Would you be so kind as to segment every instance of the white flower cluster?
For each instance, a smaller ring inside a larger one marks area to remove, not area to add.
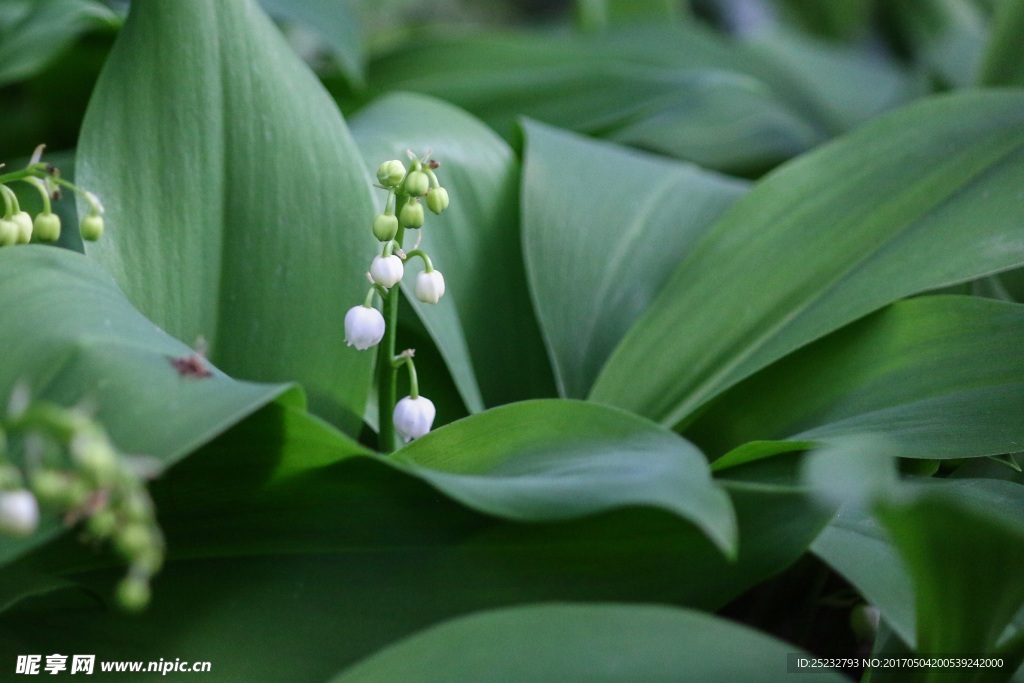
[[[428,158],[418,159],[410,152],[410,162],[408,166],[399,160],[390,160],[381,164],[377,172],[378,187],[388,192],[383,211],[375,217],[372,227],[373,234],[382,245],[381,253],[372,259],[367,275],[372,285],[363,304],[352,307],[345,315],[345,342],[359,350],[364,350],[380,344],[387,332],[387,323],[382,313],[372,305],[375,294],[394,305],[395,288],[405,275],[405,260],[418,257],[424,262],[424,270],[417,275],[414,291],[417,300],[430,304],[438,304],[445,292],[445,281],[442,273],[434,268],[430,257],[417,247],[405,254],[401,246],[405,230],[417,230],[423,227],[425,220],[424,204],[432,213],[439,214],[449,207],[449,193],[441,186],[434,171],[440,164]],[[411,394],[395,404],[393,415],[394,430],[407,442],[429,432],[436,414],[433,402],[419,395],[411,349],[391,360],[394,366],[403,361],[408,364],[411,382]],[[392,350],[394,346],[392,338],[388,343]]]

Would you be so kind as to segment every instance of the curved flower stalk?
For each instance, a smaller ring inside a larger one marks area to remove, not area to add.
[[[61,516],[66,526],[80,528],[82,538],[89,543],[108,542],[129,565],[128,572],[117,586],[116,597],[122,608],[132,611],[144,608],[150,600],[150,578],[160,570],[164,559],[164,538],[156,521],[154,506],[143,480],[156,475],[159,468],[151,458],[128,457],[118,453],[101,425],[80,409],[69,409],[43,401],[31,401],[26,387],[20,387],[13,393],[6,416],[0,417],[0,535],[29,536],[38,528],[41,512],[49,510]]]
[[[59,169],[40,160],[45,145],[39,145],[26,168],[0,176],[0,247],[29,243],[34,237],[37,241],[52,242],[60,238],[61,224],[59,216],[52,212],[51,200],[60,198],[60,188],[69,189],[85,198],[90,208],[89,213],[82,220],[79,227],[82,238],[87,241],[97,241],[104,231],[103,215],[104,211],[102,204],[97,196],[60,177]],[[40,194],[43,208],[33,219],[27,212],[22,210],[16,195],[7,185],[18,180],[34,186]]]
[[[427,156],[419,158],[409,151],[409,164],[394,159],[383,162],[377,170],[378,188],[387,191],[383,211],[375,217],[371,228],[375,238],[382,243],[380,254],[374,257],[366,275],[371,285],[363,304],[350,309],[345,315],[345,341],[360,351],[378,345],[377,370],[379,412],[381,416],[392,415],[391,421],[382,417],[380,424],[379,449],[383,452],[394,451],[397,433],[406,442],[429,433],[436,411],[431,401],[419,395],[412,349],[395,356],[398,305],[401,294],[398,285],[406,272],[406,262],[417,257],[423,261],[424,269],[417,276],[415,291],[418,300],[435,305],[444,296],[445,286],[443,274],[435,269],[429,255],[416,247],[407,254],[402,250],[406,230],[420,230],[426,223],[425,205],[433,214],[440,214],[449,207],[450,199],[447,190],[441,186],[435,172],[440,164]],[[411,395],[397,401],[397,371],[402,364],[409,368]],[[382,301],[382,312],[372,306],[376,294]]]

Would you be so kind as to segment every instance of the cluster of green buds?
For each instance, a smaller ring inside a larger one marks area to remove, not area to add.
[[[117,602],[126,610],[135,611],[147,606],[150,598],[150,579],[161,568],[164,558],[164,539],[155,517],[155,508],[143,481],[159,473],[159,462],[152,458],[124,456],[117,451],[102,426],[81,409],[70,409],[48,402],[31,400],[27,388],[19,387],[12,396],[7,414],[0,421],[0,535],[26,536],[34,533],[40,522],[40,508],[59,514],[66,526],[80,528],[83,540],[89,543],[109,542],[130,568],[116,589]]]
[[[53,242],[60,238],[61,224],[59,216],[52,212],[51,200],[60,198],[60,188],[67,188],[84,197],[89,206],[89,212],[82,220],[79,227],[82,238],[88,241],[99,240],[104,228],[102,204],[95,194],[81,189],[70,182],[61,178],[57,168],[40,160],[44,146],[40,145],[35,151],[28,165],[24,169],[0,175],[0,191],[2,214],[0,218],[0,247],[28,243],[34,239],[43,242]],[[7,184],[19,181],[30,184],[40,193],[43,209],[33,218],[21,208],[16,194]]]
[[[374,257],[367,273],[371,286],[363,303],[350,309],[345,316],[345,339],[348,344],[362,350],[378,345],[388,335],[388,339],[378,358],[378,366],[393,370],[405,364],[409,371],[410,395],[395,403],[386,388],[394,385],[394,371],[388,381],[384,377],[385,371],[381,370],[381,407],[393,408],[393,427],[406,442],[424,435],[429,431],[436,413],[433,403],[429,399],[419,396],[412,349],[395,356],[394,332],[398,307],[399,285],[404,275],[406,262],[419,257],[425,268],[417,275],[414,292],[418,300],[430,304],[437,304],[445,292],[444,276],[434,266],[428,254],[419,248],[421,232],[412,250],[403,252],[403,242],[406,230],[422,230],[426,217],[424,206],[435,214],[442,214],[449,206],[449,193],[439,182],[435,172],[440,164],[426,156],[418,159],[410,150],[408,165],[399,160],[384,161],[377,171],[378,188],[387,191],[383,211],[373,219],[372,232],[381,245],[380,254]],[[380,297],[386,314],[373,307],[376,295]]]

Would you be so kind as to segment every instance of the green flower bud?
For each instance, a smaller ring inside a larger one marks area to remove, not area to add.
[[[17,224],[19,229],[18,242],[23,244],[30,243],[33,231],[33,224],[31,216],[27,212],[21,211],[13,216],[13,221]]]
[[[13,221],[0,218],[0,247],[5,246],[9,246],[17,243],[20,231],[18,224]]]
[[[405,191],[410,195],[416,197],[421,197],[427,193],[430,187],[430,182],[428,176],[424,173],[420,171],[411,171],[408,176],[405,183]]]
[[[154,544],[147,526],[137,523],[132,523],[127,525],[115,536],[114,543],[119,552],[128,559],[132,560],[137,557],[152,550]]]
[[[377,177],[380,184],[389,187],[395,187],[401,183],[405,176],[406,170],[404,164],[398,160],[390,160],[381,164],[377,171]]]
[[[416,201],[409,201],[402,208],[399,218],[401,225],[407,228],[419,228],[424,224],[425,216],[422,205]]]
[[[158,572],[162,566],[164,561],[163,552],[154,548],[141,554],[134,559],[132,563],[132,570],[145,574],[152,575]]]
[[[99,215],[89,215],[80,223],[80,233],[83,240],[90,241],[95,241],[99,239],[103,232],[104,226],[103,218]]]
[[[399,225],[398,218],[392,215],[384,214],[379,214],[375,219],[373,225],[373,234],[379,241],[384,242],[390,241],[396,236]]]
[[[115,532],[117,528],[117,518],[114,512],[108,509],[104,509],[97,512],[90,516],[85,526],[90,533],[97,538],[102,539],[112,536]]]
[[[102,434],[87,432],[76,434],[71,440],[70,449],[77,462],[102,486],[107,486],[115,482],[120,472],[120,468],[117,455],[110,443]]]
[[[429,209],[434,213],[440,215],[449,205],[449,197],[447,191],[442,187],[439,187],[430,189],[427,195],[426,202]]]
[[[49,505],[64,507],[76,507],[84,503],[92,495],[92,489],[77,476],[70,476],[65,473],[49,470],[43,470],[34,474],[31,479],[31,486],[41,501]]]
[[[50,242],[55,241],[60,238],[61,226],[59,216],[52,213],[41,213],[36,216],[34,223],[34,233],[39,240]]]
[[[147,580],[138,576],[129,576],[122,580],[118,585],[116,593],[116,599],[120,606],[127,611],[134,612],[140,611],[148,605],[151,597],[151,591]]]
[[[152,503],[148,496],[142,491],[133,491],[127,498],[124,505],[124,512],[130,520],[137,522],[145,522],[152,519],[154,512]]]

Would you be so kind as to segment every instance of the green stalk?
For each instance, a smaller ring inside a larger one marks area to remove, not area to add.
[[[390,289],[387,297],[383,303],[383,315],[386,326],[384,338],[378,348],[377,367],[378,413],[379,431],[378,450],[383,453],[392,453],[396,448],[395,432],[392,420],[392,414],[397,401],[397,379],[398,369],[393,365],[392,360],[396,354],[396,342],[399,304],[401,296],[401,287],[399,282]],[[405,229],[400,225],[394,239],[401,249]],[[396,204],[396,214],[401,210],[404,200],[399,200]]]

